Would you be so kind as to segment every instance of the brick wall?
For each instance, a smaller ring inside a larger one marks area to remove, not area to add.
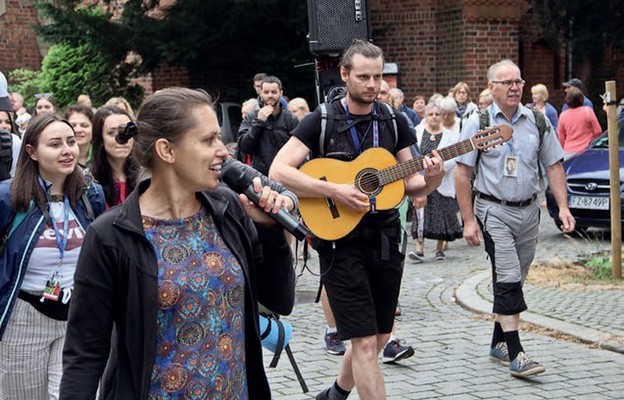
[[[406,100],[418,94],[428,96],[437,89],[436,75],[438,71],[437,30],[435,9],[437,0],[405,0],[401,1],[373,0],[371,4],[371,23],[373,27],[373,39],[384,51],[387,62],[395,62],[399,64],[400,72],[400,85],[404,89]]]
[[[372,4],[372,20],[374,41],[384,49],[387,61],[399,63],[401,71],[400,83],[408,99],[419,93],[427,97],[436,92],[445,93],[459,81],[466,81],[471,88],[474,97],[486,86],[486,72],[489,65],[503,58],[509,58],[518,63],[519,57],[520,18],[527,8],[526,0],[456,0],[396,1],[374,0]]]
[[[463,18],[463,10],[461,6],[458,2],[449,3],[439,7],[436,17],[437,32],[436,47],[436,91],[444,95],[459,81],[468,81],[467,78],[473,70],[474,58],[465,56],[470,52],[471,41],[468,40],[473,34]],[[469,81],[471,87],[474,85]]]
[[[523,101],[530,101],[530,87],[536,83],[545,83],[551,95],[551,101],[558,109],[564,99],[561,84],[567,76],[564,51],[552,51],[540,35],[537,18],[531,14],[528,0],[370,0],[373,40],[383,48],[388,62],[397,62],[400,68],[400,84],[408,100],[416,94],[428,96],[435,92],[445,93],[458,81],[466,81],[472,89],[473,97],[486,86],[486,70],[489,65],[503,58],[509,58],[518,63],[527,82]],[[0,69],[5,73],[17,68],[39,69],[44,49],[37,40],[31,26],[38,23],[34,0],[0,0],[7,11],[0,16]],[[203,86],[209,81],[198,72],[190,77],[187,71],[162,64],[155,72],[139,80],[149,93],[159,88],[171,85]],[[594,82],[591,93],[603,93],[605,80],[614,79],[618,80],[618,97],[624,97],[624,53],[606,52],[603,65],[592,71]],[[115,15],[119,14],[126,0],[112,0],[108,6]],[[208,88],[216,94],[227,97],[228,87],[226,78],[223,87]],[[210,67],[211,76],[220,75],[219,68],[229,68],[223,64]],[[599,103],[598,95],[591,95],[592,101]],[[232,59],[222,59],[224,64]]]
[[[188,71],[184,68],[171,66],[164,62],[161,62],[157,70],[152,73],[151,89],[156,90],[171,86],[176,86],[187,87],[191,86],[191,83]],[[146,92],[150,89],[146,88]]]
[[[0,70],[6,74],[10,71],[18,68],[35,69],[39,69],[42,58],[38,41],[34,32],[30,26],[38,23],[36,10],[34,6],[35,0],[0,0],[4,5],[5,12],[0,17]]]
[[[564,91],[561,83],[565,81],[565,55],[564,50],[556,51],[552,49],[540,34],[538,17],[529,11],[522,19],[521,39],[520,43],[521,49],[521,54],[520,65],[524,78],[527,82],[524,93],[523,102],[531,102],[530,90],[532,86],[539,83],[543,84],[547,87],[549,94],[549,101],[559,110],[563,102]]]

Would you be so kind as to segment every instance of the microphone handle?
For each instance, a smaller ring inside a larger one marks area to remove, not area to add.
[[[306,236],[310,233],[307,228],[293,217],[289,212],[282,208],[277,213],[269,212],[266,213],[278,222],[278,223],[299,240],[304,240]],[[253,203],[259,206],[260,198],[260,194],[254,191],[252,185],[247,187],[244,193]]]

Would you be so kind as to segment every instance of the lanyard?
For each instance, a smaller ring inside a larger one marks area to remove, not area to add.
[[[350,133],[357,155],[361,154],[362,150],[362,144],[352,119],[348,117],[347,122],[350,127]],[[379,147],[379,131],[378,122],[375,116],[374,104],[372,109],[373,127],[373,147]],[[346,101],[341,102],[344,108],[347,115],[350,116],[350,115]]]
[[[55,233],[55,238],[59,252],[59,263],[62,263],[63,258],[67,243],[69,234],[69,202],[67,194],[64,195],[63,210],[64,210],[63,235],[60,234],[57,223],[52,212],[51,213],[49,198],[47,191],[46,186],[41,176],[37,176],[40,184],[44,190],[44,193],[46,197],[49,216]]]
[[[351,136],[357,155],[360,155],[362,151],[362,144],[352,119],[348,118],[347,121],[350,127],[350,132]],[[373,147],[379,147],[379,132],[378,121],[376,118],[375,108],[373,102],[372,111],[373,139]],[[376,204],[376,197],[372,193],[369,197],[370,205],[370,213],[377,213]],[[346,99],[340,104],[342,104],[347,115],[350,118],[350,115],[347,104]]]

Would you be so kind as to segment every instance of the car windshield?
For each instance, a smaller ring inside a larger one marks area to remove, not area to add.
[[[597,138],[591,145],[591,147],[596,148],[608,148],[609,141],[608,140],[608,133],[606,130],[602,135]],[[618,143],[620,148],[624,148],[624,120],[619,123]]]

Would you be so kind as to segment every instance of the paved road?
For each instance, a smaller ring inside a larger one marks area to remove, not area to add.
[[[510,398],[536,399],[624,399],[624,355],[592,345],[565,341],[535,333],[520,333],[526,352],[547,367],[547,372],[531,380],[511,378],[507,369],[489,361],[488,354],[492,325],[483,315],[472,311],[489,307],[489,264],[482,249],[471,248],[462,240],[451,243],[446,261],[427,260],[424,264],[412,264],[407,261],[400,300],[403,315],[397,325],[397,334],[416,348],[415,356],[396,365],[382,365],[389,399],[487,399]],[[306,271],[299,280],[297,288],[301,301],[288,319],[294,326],[294,336],[291,344],[294,354],[310,392],[304,395],[285,354],[276,369],[267,369],[275,399],[308,399],[333,382],[342,358],[326,354],[322,342],[324,322],[320,305],[308,302],[316,289],[318,279]],[[562,326],[575,332],[593,328],[589,333],[599,332],[624,336],[624,319],[621,314],[624,290],[613,290],[605,296],[590,290],[570,291],[527,287],[529,308],[547,324],[560,312]],[[572,259],[579,253],[594,251],[610,247],[607,241],[568,238],[558,233],[549,218],[543,218],[538,260],[555,258]],[[433,243],[429,241],[426,246],[427,257],[433,255]],[[319,270],[315,259],[308,263],[313,271]],[[266,352],[266,366],[270,361],[271,353]],[[606,298],[613,298],[608,304],[600,304]],[[349,399],[359,399],[356,392]],[[465,306],[458,305],[458,298]],[[619,313],[611,307],[618,307]]]

